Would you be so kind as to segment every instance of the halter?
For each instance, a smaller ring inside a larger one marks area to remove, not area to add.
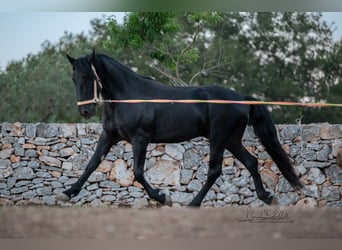
[[[110,101],[102,99],[101,94],[100,94],[100,98],[98,98],[98,93],[97,88],[99,85],[100,92],[101,93],[102,88],[102,84],[100,79],[93,64],[91,64],[91,66],[94,76],[95,76],[94,81],[94,98],[89,100],[82,101],[78,101],[77,104],[79,106],[89,104],[95,103],[94,104],[106,102],[110,102]]]

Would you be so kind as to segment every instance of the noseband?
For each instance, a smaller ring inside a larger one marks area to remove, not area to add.
[[[97,88],[99,87],[101,93],[102,88],[102,84],[100,79],[93,64],[91,64],[91,66],[94,76],[95,76],[94,81],[94,98],[89,100],[82,101],[78,101],[77,104],[79,106],[89,104],[95,103],[94,104],[106,102],[106,101],[101,98],[101,94],[100,93],[100,98],[98,98],[98,93]]]

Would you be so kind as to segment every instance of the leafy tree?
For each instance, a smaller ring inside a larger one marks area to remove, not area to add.
[[[321,13],[286,13],[268,12],[266,13],[132,13],[127,16],[123,26],[117,25],[114,20],[109,20],[110,42],[106,44],[108,48],[127,47],[142,55],[148,66],[160,74],[154,74],[157,79],[168,78],[171,84],[178,85],[217,84],[225,85],[245,94],[252,95],[262,100],[327,102],[331,88],[337,88],[336,82],[341,74],[333,65],[332,58],[340,60],[332,55],[338,51],[332,36],[332,29],[323,21]],[[324,114],[329,108],[319,109],[296,107],[279,107],[271,106],[275,120],[279,123],[322,121],[329,121],[329,117],[324,118]]]
[[[108,24],[111,36],[109,41],[106,43],[106,47],[115,50],[118,48],[129,48],[135,50],[139,49],[142,52],[141,57],[145,59],[147,67],[151,67],[164,77],[169,80],[171,85],[185,86],[193,84],[195,78],[199,75],[203,68],[195,72],[189,72],[187,65],[201,61],[206,70],[205,59],[199,60],[201,50],[208,39],[205,33],[205,24],[219,22],[221,18],[219,14],[213,13],[179,13],[157,12],[144,12],[142,13],[132,13],[126,16],[123,26],[118,25],[115,19],[110,19]]]

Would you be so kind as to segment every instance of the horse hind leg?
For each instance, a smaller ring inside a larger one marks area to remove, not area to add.
[[[265,189],[262,182],[261,177],[258,170],[258,163],[256,158],[248,152],[246,148],[240,143],[237,145],[230,145],[227,149],[243,164],[244,164],[251,174],[252,177],[255,185],[257,196],[258,198],[264,202],[269,205],[276,202],[276,201],[272,195],[267,191]]]

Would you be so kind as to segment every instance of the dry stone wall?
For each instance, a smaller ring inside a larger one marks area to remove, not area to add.
[[[1,123],[0,128],[0,205],[21,205],[42,204],[46,205],[113,206],[147,207],[158,205],[150,200],[140,184],[134,181],[132,166],[133,162],[131,145],[123,141],[114,146],[99,167],[90,177],[79,194],[68,203],[56,201],[55,196],[72,185],[82,173],[93,153],[102,129],[100,124],[47,124]],[[342,145],[342,125],[325,124],[293,125],[278,125],[280,141],[293,160],[293,164],[305,184],[301,191],[294,191],[281,174],[254,134],[253,129],[248,127],[245,132],[243,141],[248,150],[259,158],[260,173],[267,190],[275,194],[281,206],[322,207],[342,207],[342,169],[336,165],[336,157],[339,146]],[[145,167],[146,178],[151,184],[170,193],[174,206],[183,206],[188,204],[205,183],[208,170],[209,150],[209,142],[203,138],[197,138],[190,141],[174,144],[150,144],[147,151]],[[203,205],[216,207],[229,206],[263,206],[264,204],[256,198],[255,188],[249,173],[227,150],[224,154],[222,174],[204,199]]]

